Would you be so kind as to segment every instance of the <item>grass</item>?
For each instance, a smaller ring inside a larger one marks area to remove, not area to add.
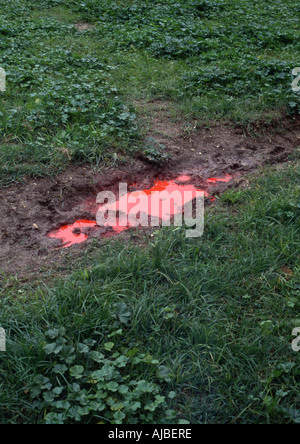
[[[299,355],[291,350],[292,330],[300,321],[296,314],[299,308],[299,219],[299,166],[293,165],[253,180],[251,188],[227,192],[222,196],[218,206],[207,213],[204,238],[188,240],[182,231],[166,229],[156,235],[145,250],[119,241],[110,242],[100,249],[96,243],[87,251],[86,260],[89,266],[81,265],[68,277],[51,285],[36,288],[30,284],[20,286],[17,281],[4,277],[0,321],[8,334],[8,352],[1,357],[1,372],[0,419],[2,423],[113,422],[119,419],[111,419],[110,392],[100,384],[105,407],[92,404],[95,388],[88,383],[89,375],[103,367],[77,348],[79,344],[92,344],[91,350],[101,352],[111,340],[117,354],[106,350],[106,363],[112,364],[119,354],[129,360],[135,354],[143,355],[141,367],[129,365],[122,370],[122,381],[129,386],[144,380],[153,387],[140,404],[146,406],[150,396],[159,396],[166,405],[162,411],[158,404],[149,418],[141,409],[137,417],[121,406],[119,411],[127,413],[121,422],[168,422],[189,421],[196,423],[274,423],[299,422]],[[74,401],[71,386],[79,384],[76,406],[82,406],[76,419],[73,411],[67,415]],[[75,349],[71,363],[67,349],[49,352],[49,347],[59,347],[62,340],[64,345]],[[63,327],[64,331],[50,341],[45,333]],[[86,377],[75,375],[79,365],[83,367]],[[166,411],[175,411],[173,420],[168,420]],[[64,366],[59,374],[57,365]]]
[[[299,28],[296,2],[287,0],[250,4],[244,0],[212,2],[208,0],[156,2],[124,1],[88,1],[84,3],[47,0],[40,1],[10,0],[3,5],[0,15],[1,52],[0,64],[7,72],[7,92],[1,95],[0,134],[0,184],[4,186],[21,180],[28,175],[36,177],[47,174],[56,174],[70,163],[90,162],[96,165],[129,159],[133,151],[145,149],[133,101],[161,99],[173,103],[173,114],[189,119],[198,119],[207,124],[214,120],[231,121],[245,126],[258,120],[275,117],[280,113],[297,113],[297,97],[291,90],[292,69],[299,64]],[[86,21],[93,25],[91,29],[83,32],[78,32],[74,24]],[[16,154],[12,159],[11,150]]]
[[[96,242],[87,248],[84,258],[75,261],[72,251],[62,252],[63,265],[50,265],[33,280],[1,274],[0,324],[7,332],[7,352],[0,355],[0,419],[1,423],[226,423],[299,423],[299,355],[291,349],[293,327],[299,326],[299,219],[299,157],[297,153],[287,166],[252,177],[250,188],[227,191],[207,213],[205,235],[199,239],[186,239],[184,230],[162,229],[149,238],[146,247],[117,240],[101,245]],[[152,158],[165,155],[154,146],[145,146],[140,118],[151,113],[151,107],[135,110],[134,102],[167,101],[173,118],[196,119],[207,125],[217,120],[245,126],[298,112],[298,97],[291,89],[291,70],[299,64],[299,7],[292,0],[277,0],[261,2],[193,0],[189,1],[88,0],[84,2],[56,0],[8,0],[0,8],[0,66],[7,71],[7,91],[0,94],[0,186],[5,187],[31,176],[55,175],[71,164],[88,163],[93,167],[130,158],[132,152],[139,149]],[[87,21],[93,27],[80,33],[74,24]]]

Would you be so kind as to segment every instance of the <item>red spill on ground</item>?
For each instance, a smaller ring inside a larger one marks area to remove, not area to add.
[[[74,223],[74,224],[62,226],[61,228],[49,234],[49,237],[62,240],[63,244],[63,248],[69,247],[75,244],[79,244],[87,240],[88,237],[89,236],[82,232],[82,229],[95,227],[98,224],[94,221],[85,220],[81,220]]]
[[[232,176],[227,174],[226,176],[219,178],[215,178],[215,177],[207,179],[207,183],[215,183],[222,182],[227,183],[234,177]]]
[[[209,198],[209,192],[197,188],[191,184],[182,184],[191,181],[191,177],[183,175],[178,177],[176,180],[155,181],[154,186],[149,189],[141,190],[127,193],[120,197],[116,204],[112,205],[99,205],[99,211],[103,206],[106,210],[110,209],[128,216],[137,204],[142,212],[151,217],[155,217],[161,220],[170,220],[170,217],[182,213],[183,205],[203,194]],[[72,224],[63,226],[59,229],[50,233],[48,237],[62,240],[62,247],[67,248],[75,244],[79,244],[87,240],[88,236],[83,230],[89,228],[93,228],[97,226],[97,222],[89,220],[80,220]],[[174,199],[170,207],[164,208],[162,201],[155,205],[151,198],[155,192],[166,192],[169,194],[173,193]],[[129,224],[124,227],[117,216],[117,225],[113,226],[106,224],[113,231],[107,231],[102,237],[112,237],[132,227],[133,226]],[[210,178],[205,182],[210,185],[220,182],[229,182],[234,176],[227,175],[220,178]],[[212,203],[216,199],[211,196]]]
[[[193,185],[186,184],[184,185],[176,182],[186,182],[191,180],[191,178],[187,176],[181,176],[176,181],[172,180],[164,180],[166,181],[155,180],[153,188],[136,191],[123,195],[117,203],[117,212],[126,206],[127,206],[127,213],[136,206],[136,199],[140,199],[140,203],[141,211],[153,217],[157,217],[162,220],[164,220],[182,211],[183,205],[199,196],[204,192],[205,196],[209,196],[207,192],[197,188]],[[151,205],[151,197],[156,192],[160,193],[165,192],[169,195],[173,193],[174,199],[170,208],[170,211],[165,210],[162,205],[156,206]],[[148,199],[144,199],[146,195]]]

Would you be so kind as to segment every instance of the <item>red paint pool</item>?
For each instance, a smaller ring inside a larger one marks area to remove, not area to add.
[[[209,196],[207,192],[197,188],[193,185],[185,184],[179,184],[176,182],[186,182],[192,179],[187,176],[182,176],[175,181],[173,180],[167,180],[163,181],[157,180],[154,182],[154,186],[148,189],[128,193],[121,197],[117,203],[117,211],[127,208],[126,214],[129,214],[131,210],[135,207],[137,199],[140,199],[139,203],[141,203],[142,211],[152,217],[157,217],[162,220],[169,219],[169,217],[182,212],[182,208],[184,204],[194,199],[204,192],[205,196]],[[155,192],[159,193],[164,192],[174,196],[174,199],[169,210],[164,208],[163,205],[152,205],[151,196],[153,196]],[[143,198],[147,195],[147,199]]]
[[[227,174],[226,176],[219,178],[212,177],[212,178],[207,179],[207,183],[210,184],[212,184],[220,182],[228,183],[232,178],[233,180],[233,176]]]
[[[60,239],[63,243],[62,247],[65,248],[69,247],[75,244],[79,244],[87,240],[88,237],[89,236],[82,232],[82,229],[95,227],[97,225],[95,221],[83,220],[79,220],[81,221],[77,221],[73,224],[63,226],[59,229],[49,234],[50,238]]]
[[[174,180],[156,180],[152,188],[127,193],[121,196],[114,207],[114,209],[118,214],[122,213],[127,217],[138,203],[142,212],[153,218],[157,218],[162,221],[168,220],[172,217],[181,213],[185,204],[196,198],[204,192],[205,197],[210,197],[209,192],[197,188],[191,184],[185,184],[191,180],[191,176],[183,175]],[[59,229],[50,233],[48,237],[62,240],[62,248],[67,248],[75,244],[79,244],[87,240],[88,236],[83,230],[87,228],[93,228],[97,226],[97,222],[89,220],[80,220],[72,224],[63,226]],[[113,226],[106,224],[106,226],[112,230],[106,232],[102,237],[112,237],[132,227],[133,226],[129,224],[123,227],[118,215],[117,220],[117,224]],[[162,201],[155,205],[152,197],[156,192],[160,193],[165,192],[169,194],[173,194],[174,198],[171,202],[171,206],[165,208]],[[229,182],[234,176],[227,175],[223,177],[207,179],[206,185],[210,186],[219,182]],[[103,207],[107,210],[112,208],[106,204],[104,207],[100,204],[99,211]],[[211,202],[215,200],[214,196],[211,196]]]
[[[156,180],[153,187],[148,189],[135,191],[123,194],[116,203],[110,204],[100,205],[98,210],[103,212],[103,221],[100,226],[110,227],[113,231],[105,234],[104,237],[110,237],[120,233],[134,226],[141,225],[140,221],[136,221],[136,217],[133,222],[130,217],[132,213],[140,216],[145,214],[146,226],[150,226],[149,217],[156,220],[155,227],[161,221],[170,221],[171,218],[182,213],[185,204],[202,195],[204,193],[208,197],[208,193],[202,190],[198,189],[193,185],[185,184],[179,184],[176,182],[186,182],[192,179],[187,176],[182,176],[176,180],[168,180],[164,181]],[[117,215],[116,220],[116,225],[112,225],[104,221],[104,214],[108,210]],[[166,193],[164,197],[161,193]],[[172,196],[171,202],[169,196]],[[158,193],[159,197],[155,198]]]

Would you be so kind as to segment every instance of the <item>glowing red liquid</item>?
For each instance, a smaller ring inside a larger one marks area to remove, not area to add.
[[[207,183],[211,184],[212,183],[222,182],[226,183],[230,181],[233,177],[233,176],[227,174],[226,176],[219,178],[215,178],[215,177],[207,179]]]
[[[165,181],[156,180],[153,187],[149,189],[141,190],[128,193],[120,197],[116,207],[116,211],[122,211],[125,207],[127,215],[139,204],[140,211],[147,214],[152,217],[157,217],[162,220],[167,220],[171,217],[182,212],[183,206],[187,203],[201,195],[203,192],[208,197],[208,193],[202,190],[198,189],[193,185],[176,184],[177,181],[183,182],[182,178],[180,178],[175,181],[171,180]],[[159,193],[165,192],[172,196],[171,205],[169,208],[164,208],[163,204],[157,205],[152,205],[151,197],[154,196],[155,191]],[[190,177],[185,176],[184,181],[189,181]],[[113,227],[117,232],[118,225],[117,227]],[[107,210],[110,207],[106,206]],[[188,195],[187,192],[191,192]]]
[[[207,198],[210,194],[206,191],[198,189],[193,184],[183,184],[190,181],[191,177],[183,175],[174,180],[167,180],[163,181],[157,180],[154,182],[154,186],[149,189],[141,190],[127,193],[120,197],[116,204],[116,208],[112,205],[105,205],[106,210],[115,208],[116,212],[121,212],[128,216],[133,209],[139,204],[140,211],[151,217],[155,217],[162,221],[167,220],[176,215],[182,213],[184,205],[204,193]],[[75,244],[79,244],[87,240],[88,236],[81,229],[97,227],[97,222],[88,220],[79,220],[73,224],[64,226],[57,230],[49,234],[50,238],[60,239],[63,243],[62,247],[67,248]],[[166,191],[170,196],[173,192],[174,199],[171,200],[171,205],[165,208],[161,200],[156,200],[160,203],[156,205],[153,204],[152,197],[155,192],[161,193]],[[119,217],[117,217],[117,223],[115,226],[105,225],[113,230],[105,233],[102,237],[112,237],[130,228],[130,224],[121,227]],[[210,178],[206,181],[209,186],[218,182],[229,182],[233,177],[227,174],[225,177],[217,178]],[[212,196],[211,200],[212,202],[216,199]]]
[[[75,222],[74,224],[62,226],[61,228],[49,234],[49,237],[62,240],[63,246],[65,248],[69,247],[75,244],[79,244],[87,240],[88,236],[84,233],[82,231],[78,232],[75,230],[77,229],[81,230],[85,228],[89,228],[94,227],[97,225],[95,221],[84,220],[80,220]]]

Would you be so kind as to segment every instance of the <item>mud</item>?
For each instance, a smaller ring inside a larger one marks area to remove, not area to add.
[[[209,197],[212,202],[216,197],[210,193],[210,188],[218,183],[228,183],[235,178],[229,175],[219,178],[210,178],[203,182],[203,189],[197,188],[192,184],[192,177],[183,174],[174,180],[155,180],[154,185],[150,188],[142,189],[138,189],[138,184],[129,185],[130,192],[126,183],[126,190],[121,194],[119,190],[118,200],[110,204],[104,203],[98,205],[93,199],[85,203],[90,213],[93,213],[96,217],[96,212],[101,214],[102,223],[97,224],[97,216],[94,221],[88,220],[78,220],[71,224],[64,225],[57,230],[54,230],[48,234],[48,238],[61,240],[61,245],[57,248],[68,248],[76,244],[83,243],[92,235],[99,239],[116,236],[125,231],[131,228],[139,226],[150,227],[157,227],[163,224],[169,226],[174,217],[179,216],[182,222],[182,215],[185,205],[189,203],[192,205],[194,200],[203,196]],[[112,222],[109,223],[106,216],[108,209],[112,215]],[[163,204],[166,197],[166,193],[173,198]],[[157,192],[158,196],[154,197]]]
[[[0,208],[1,214],[0,237],[0,269],[11,274],[21,273],[41,267],[50,263],[59,261],[63,254],[61,240],[50,238],[48,234],[79,221],[95,221],[96,197],[100,191],[111,190],[117,194],[119,183],[138,184],[136,189],[143,190],[153,187],[155,180],[170,180],[189,175],[191,184],[196,188],[206,191],[208,195],[206,203],[211,206],[214,197],[230,187],[236,187],[243,183],[247,174],[265,165],[271,165],[287,162],[289,157],[300,144],[299,119],[285,123],[286,128],[282,133],[277,127],[269,128],[268,133],[258,137],[246,136],[242,130],[220,125],[210,128],[194,129],[187,132],[183,124],[176,123],[156,104],[158,110],[154,113],[153,126],[149,135],[165,146],[171,160],[162,167],[150,165],[140,156],[129,163],[117,168],[104,168],[99,173],[86,166],[73,166],[54,179],[48,177],[38,180],[28,180],[23,184],[0,190]],[[84,250],[94,236],[94,227],[86,227],[83,232],[80,226],[77,236],[83,236],[85,241],[69,249],[83,254]],[[218,178],[234,176],[227,181],[219,181]]]

